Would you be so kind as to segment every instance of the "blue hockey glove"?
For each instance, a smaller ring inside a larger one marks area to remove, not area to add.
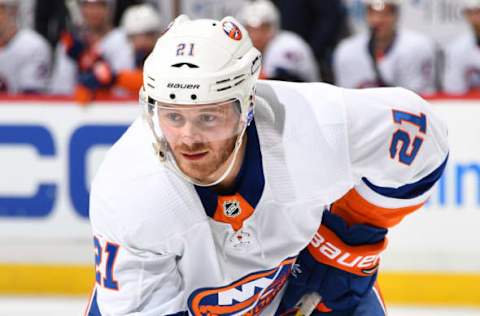
[[[376,280],[380,253],[385,249],[387,242],[385,236],[389,230],[362,224],[348,225],[342,218],[325,210],[322,220],[322,224],[309,245],[298,256],[297,263],[300,271],[296,274],[290,276],[288,285],[277,313],[281,314],[289,310],[293,310],[304,295],[315,292],[321,296],[321,304],[317,306],[317,310],[325,312],[336,311],[335,315],[349,315],[373,286]]]

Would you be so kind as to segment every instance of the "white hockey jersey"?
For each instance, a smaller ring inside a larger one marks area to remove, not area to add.
[[[397,86],[409,89],[418,93],[425,94],[430,94],[435,92],[435,76],[434,72],[435,62],[435,47],[433,41],[421,34],[407,30],[398,30],[394,42],[390,48],[381,59],[377,61],[378,70],[385,82],[391,86]],[[377,86],[377,80],[374,68],[374,63],[368,51],[368,43],[370,38],[368,33],[362,33],[346,39],[339,44],[334,53],[334,62],[333,67],[336,84],[342,87],[351,88],[361,88]]]
[[[51,69],[51,54],[50,47],[45,39],[39,34],[31,30],[24,29],[18,31],[16,34],[6,46],[0,48],[0,92],[15,93],[19,93],[31,91],[46,91]]]
[[[96,47],[97,50],[111,66],[114,71],[129,69],[134,69],[135,62],[133,49],[128,40],[126,35],[122,30],[117,28],[111,31],[100,40]],[[77,67],[76,62],[67,55],[63,46],[58,44],[56,52],[56,60],[51,80],[49,86],[50,94],[56,94],[69,95],[73,94],[77,81]]]
[[[95,245],[96,267],[96,287],[86,314],[107,316],[134,315],[273,315],[297,255],[311,240],[319,226],[324,208],[354,188],[362,197],[380,207],[396,209],[422,204],[428,197],[431,185],[424,182],[436,177],[447,156],[446,126],[431,112],[431,108],[422,98],[402,88],[348,90],[321,83],[298,84],[278,81],[260,81],[257,85],[257,100],[254,123],[247,129],[247,146],[238,191],[227,196],[218,196],[207,188],[196,187],[168,169],[154,156],[150,132],[141,118],[137,119],[117,143],[109,151],[92,184],[90,213]],[[229,223],[223,219],[236,216],[243,217],[243,221]],[[401,193],[396,188],[417,187]],[[394,198],[388,190],[399,194]]]
[[[263,55],[262,64],[262,71],[266,78],[274,78],[278,76],[279,69],[282,69],[298,78],[302,81],[309,82],[315,82],[320,80],[319,75],[319,70],[312,50],[308,44],[301,37],[294,33],[289,31],[279,31],[278,33],[267,46]]]
[[[445,49],[445,68],[443,82],[443,88],[446,93],[455,94],[462,94],[471,90],[480,89],[480,49],[475,35],[472,30],[469,33],[462,36]]]

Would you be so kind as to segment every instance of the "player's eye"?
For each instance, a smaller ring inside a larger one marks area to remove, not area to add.
[[[221,121],[221,117],[218,116],[220,115],[208,113],[204,113],[198,116],[198,123],[203,127],[207,127],[211,128],[212,127],[216,127]]]
[[[183,124],[185,120],[184,116],[176,112],[167,112],[162,115],[162,117],[164,117],[167,121],[167,122],[174,125],[179,126]]]
[[[201,122],[210,123],[216,121],[218,119],[217,116],[209,114],[204,114],[200,116],[200,118]]]

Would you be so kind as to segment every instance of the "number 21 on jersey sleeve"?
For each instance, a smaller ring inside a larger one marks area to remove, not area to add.
[[[393,159],[397,159],[402,163],[409,165],[413,162],[424,140],[421,136],[426,134],[427,123],[426,116],[423,112],[417,115],[402,111],[392,109],[394,122],[401,125],[408,123],[418,127],[419,134],[416,135],[412,141],[409,133],[405,129],[399,128],[393,133],[390,145],[390,157]]]
[[[118,252],[119,246],[113,243],[107,241],[103,248],[99,240],[95,235],[94,239],[95,253],[95,262],[96,282],[99,286],[103,286],[105,288],[113,290],[118,290],[118,283],[114,277],[113,270],[116,259]],[[107,260],[104,263],[105,269],[105,273],[102,275],[101,266],[103,260]]]

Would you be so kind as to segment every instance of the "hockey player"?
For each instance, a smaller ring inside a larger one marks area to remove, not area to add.
[[[113,27],[113,16],[115,0],[78,0],[78,8],[75,4],[71,5],[72,14],[78,13],[82,23],[77,25],[75,31],[66,33],[62,37],[62,43],[57,50],[57,57],[50,89],[52,94],[74,94],[79,101],[86,101],[94,96],[88,95],[88,91],[81,86],[81,77],[89,72],[91,68],[98,68],[97,72],[102,72],[102,77],[105,85],[113,83],[113,76],[103,64],[105,61],[115,71],[134,68],[134,57],[132,48],[128,42],[126,34],[122,30]],[[74,10],[79,8],[80,12]]]
[[[132,95],[137,95],[140,88],[143,82],[143,72],[142,70],[145,59],[152,50],[164,27],[161,22],[161,18],[153,7],[148,4],[131,5],[125,12],[120,25],[127,35],[134,52],[135,58],[135,69],[125,69],[117,71],[113,70],[110,64],[104,60],[99,63],[95,63],[83,73],[79,80],[83,87],[89,91],[89,94],[94,95],[98,91],[109,91],[113,89],[120,88],[128,92]],[[110,74],[109,80],[103,80],[103,76],[104,72]],[[101,71],[96,71],[99,66],[102,67]]]
[[[445,125],[432,112],[432,108],[416,94],[401,88],[348,90],[321,83],[295,83],[276,81],[257,81],[261,65],[261,54],[252,45],[245,28],[230,16],[220,20],[192,20],[180,15],[159,40],[144,64],[144,85],[139,95],[144,112],[109,151],[91,186],[90,214],[95,246],[96,284],[86,315],[269,315],[288,313],[313,292],[322,300],[314,302],[315,314],[369,316],[386,315],[374,285],[388,230],[424,203],[446,164],[448,150]]]
[[[387,86],[398,86],[410,89],[420,94],[430,94],[435,92],[435,77],[434,73],[435,57],[435,46],[433,42],[423,35],[409,30],[402,29],[397,26],[400,12],[401,0],[363,0],[366,6],[366,20],[369,27],[369,32],[358,34],[346,39],[339,44],[334,53],[334,71],[335,81],[337,85],[348,88],[357,88]]]
[[[471,26],[471,31],[461,36],[445,49],[445,69],[443,83],[444,92],[451,94],[463,94],[472,91],[478,91],[480,88],[480,50],[479,46],[480,30],[480,1],[476,0],[464,0],[464,13],[465,17]]]
[[[267,0],[259,0],[251,3],[244,6],[239,15],[239,20],[246,28],[252,40],[254,46],[259,49],[263,56],[262,78],[269,79],[303,82],[319,81],[319,70],[313,52],[307,43],[298,35],[292,32],[280,30],[280,20],[278,11],[271,1]]]
[[[51,55],[50,48],[46,40],[40,35],[33,30],[25,29],[18,29],[19,22],[17,21],[19,0],[0,0],[0,93],[44,93],[47,87],[49,77],[51,68]]]
[[[153,49],[158,38],[166,27],[155,8],[147,4],[132,5],[125,11],[121,22],[121,26],[127,35],[135,53],[135,67],[139,69],[143,68],[144,61]]]

